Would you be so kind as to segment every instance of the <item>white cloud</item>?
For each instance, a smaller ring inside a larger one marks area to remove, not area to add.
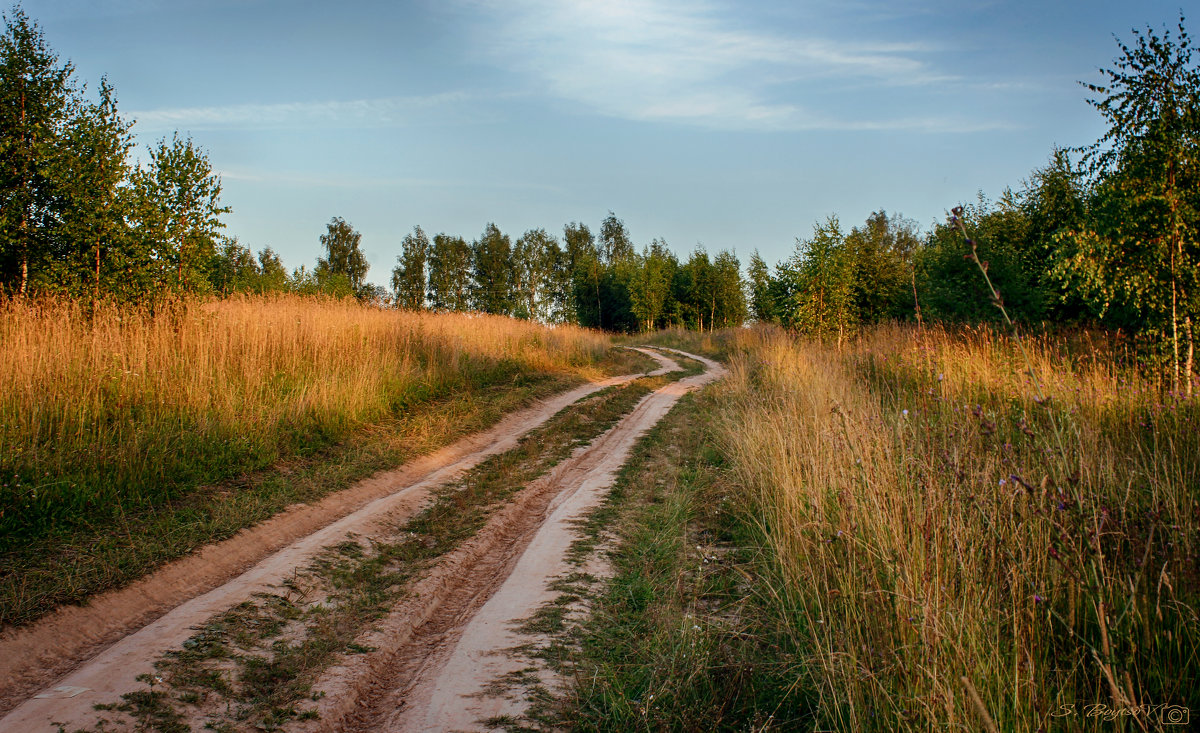
[[[141,129],[160,130],[186,129],[191,130],[224,127],[251,128],[287,128],[324,126],[347,127],[372,127],[396,125],[411,120],[415,114],[434,108],[450,106],[468,99],[468,95],[460,91],[418,97],[398,97],[341,101],[305,102],[266,104],[244,104],[217,106],[172,108],[135,111],[129,113]]]
[[[911,129],[946,131],[959,127],[949,120],[845,120],[814,114],[793,99],[803,87],[826,92],[839,83],[867,83],[889,88],[921,86],[949,81],[954,77],[939,73],[920,57],[931,49],[916,43],[871,43],[796,36],[737,27],[728,19],[729,11],[712,4],[663,0],[463,0],[489,20],[480,36],[494,60],[532,74],[552,94],[618,118],[683,122],[725,129],[796,130],[819,129]]]

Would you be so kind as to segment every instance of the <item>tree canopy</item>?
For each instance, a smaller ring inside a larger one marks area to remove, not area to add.
[[[318,259],[314,273],[316,281],[321,288],[339,294],[357,294],[363,291],[366,276],[369,266],[363,253],[360,248],[361,236],[345,219],[334,216],[328,224],[326,233],[320,236],[320,241],[326,251],[326,256]]]
[[[1099,141],[1083,150],[1091,192],[1087,219],[1061,237],[1055,274],[1075,289],[1103,315],[1115,308],[1142,321],[1146,331],[1163,335],[1170,342],[1173,386],[1191,393],[1194,367],[1194,319],[1200,316],[1200,288],[1197,283],[1200,245],[1196,227],[1200,221],[1200,69],[1194,60],[1191,40],[1180,17],[1176,32],[1134,31],[1134,43],[1119,43],[1121,51],[1112,68],[1101,69],[1105,82],[1083,85],[1096,96],[1087,100],[1103,117],[1108,129]]]

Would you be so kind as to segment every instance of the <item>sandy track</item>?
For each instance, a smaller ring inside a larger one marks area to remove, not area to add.
[[[479,728],[477,721],[500,715],[520,715],[526,706],[519,699],[481,694],[501,676],[520,671],[526,663],[502,651],[532,640],[528,635],[517,635],[512,628],[554,597],[550,583],[570,571],[565,557],[575,536],[571,524],[600,503],[638,438],[663,418],[683,393],[719,377],[725,370],[715,362],[685,354],[704,363],[707,372],[666,385],[643,399],[629,415],[591,444],[582,447],[548,475],[531,483],[487,523],[471,540],[445,558],[363,643],[376,649],[328,672],[315,687],[326,694],[319,707],[320,719],[306,729],[316,731],[441,731]]]
[[[139,688],[136,676],[153,671],[154,659],[185,641],[196,626],[258,593],[269,591],[326,547],[344,540],[349,533],[368,534],[381,523],[400,521],[417,513],[434,490],[491,456],[513,448],[521,437],[572,403],[606,387],[630,381],[640,375],[627,375],[581,386],[505,417],[497,425],[392,471],[384,472],[314,504],[294,507],[223,542],[214,544],[171,564],[125,588],[99,596],[86,606],[62,608],[29,627],[6,631],[0,638],[0,711],[10,711],[0,722],[0,731],[52,731],[51,721],[86,726],[94,717],[93,704],[114,701],[122,693]],[[657,375],[679,367],[661,355],[644,351],[661,363]]]

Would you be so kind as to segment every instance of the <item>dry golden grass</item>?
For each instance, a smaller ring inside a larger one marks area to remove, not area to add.
[[[743,482],[754,490],[764,513],[764,529],[785,581],[776,591],[801,609],[793,630],[811,653],[808,681],[819,696],[820,727],[848,730],[989,729],[1012,731],[1112,729],[1118,724],[1093,714],[1123,710],[1125,730],[1153,729],[1170,710],[1136,706],[1174,705],[1200,712],[1200,562],[1200,404],[1161,394],[1158,386],[1115,366],[1111,352],[1078,352],[1049,337],[1029,343],[1033,365],[1049,401],[1039,402],[1027,371],[1007,339],[985,330],[950,333],[892,326],[871,330],[844,351],[766,330],[737,335],[743,354],[733,360],[721,433]]]
[[[107,309],[92,315],[87,305],[66,301],[8,300],[0,303],[0,534],[10,541],[131,507],[150,505],[189,486],[269,464],[287,455],[302,454],[421,401],[530,374],[588,370],[607,348],[607,337],[580,329],[547,327],[500,317],[402,312],[364,307],[355,302],[278,296],[186,301],[156,312]]]

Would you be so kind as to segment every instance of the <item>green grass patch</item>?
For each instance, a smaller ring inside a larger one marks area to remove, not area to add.
[[[762,541],[753,507],[748,506],[706,427],[713,396],[686,395],[671,413],[639,443],[605,503],[586,519],[572,553],[579,564],[599,548],[610,547],[614,577],[598,584],[580,576],[563,580],[566,598],[590,593],[590,615],[580,624],[562,624],[557,602],[530,619],[532,629],[558,631],[558,639],[540,652],[544,662],[573,679],[571,695],[533,706],[529,721],[503,723],[507,728],[568,726],[582,731],[675,730],[792,730],[811,723],[812,702],[804,686],[794,641],[772,595],[779,584],[762,553]]]

